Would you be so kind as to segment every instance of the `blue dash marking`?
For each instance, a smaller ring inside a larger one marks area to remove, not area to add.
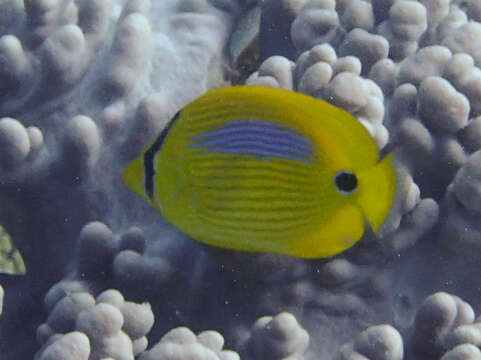
[[[315,160],[314,152],[312,146],[312,142],[297,132],[282,125],[266,121],[250,119],[240,119],[228,122],[221,128],[191,137],[190,140],[196,142],[189,146],[195,148],[207,148],[204,153],[248,154],[264,157],[273,157],[282,158],[306,162],[311,162]]]

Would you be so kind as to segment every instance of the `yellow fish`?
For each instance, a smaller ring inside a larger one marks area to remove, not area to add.
[[[362,237],[368,222],[375,232],[379,229],[390,211],[396,193],[396,175],[390,154],[380,161],[378,148],[368,131],[347,111],[311,97],[290,91],[258,86],[235,86],[210,91],[180,110],[158,137],[125,169],[124,182],[158,209],[166,219],[194,239],[218,247],[246,251],[278,253],[307,258],[328,257],[339,253],[355,244]]]

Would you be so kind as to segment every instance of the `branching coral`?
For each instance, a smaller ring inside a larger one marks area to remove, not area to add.
[[[178,358],[238,360],[239,354],[224,349],[224,340],[244,358],[401,359],[466,359],[479,357],[479,327],[471,306],[456,296],[435,292],[445,290],[460,294],[479,308],[479,255],[481,113],[481,9],[479,0],[264,0],[108,0],[0,0],[0,176],[1,222],[22,254],[27,270],[26,277],[1,275],[0,281],[5,291],[1,327],[2,359],[129,359]],[[394,150],[398,175],[398,193],[391,214],[378,235],[367,234],[358,245],[335,258],[309,261],[273,255],[232,252],[201,245],[185,237],[122,185],[121,171],[164,126],[179,109],[209,89],[225,85],[231,76],[237,81],[298,91],[349,110],[368,130],[384,153]]]
[[[459,348],[460,345],[467,344],[480,346],[478,325],[474,321],[474,313],[471,306],[458,297],[445,293],[440,292],[427,297],[423,302],[416,316],[412,338],[413,347],[415,352],[423,356],[438,356],[447,351],[449,352],[442,357],[451,358],[456,353],[462,354],[467,352],[468,350],[472,352],[471,347],[464,349]]]
[[[141,304],[125,301],[122,295],[116,290],[108,290],[103,292],[95,299],[87,292],[73,292],[54,302],[59,293],[54,287],[47,295],[46,307],[52,308],[47,322],[39,326],[36,336],[43,347],[37,354],[38,359],[66,358],[97,359],[109,357],[120,359],[132,359],[137,355],[145,350],[148,342],[145,336],[150,330],[155,320],[148,304]]]
[[[359,334],[354,341],[344,345],[341,348],[337,359],[341,360],[362,359],[368,359],[372,360],[377,359],[387,359],[392,360],[399,359],[403,359],[403,342],[401,337],[397,330],[388,325],[380,325],[376,326],[372,326]]]
[[[218,360],[239,360],[238,354],[232,351],[226,350],[222,350],[224,339],[218,332],[212,331],[206,331],[196,335],[186,327],[180,327],[172,330],[165,334],[154,347],[140,356],[140,360],[150,360],[167,358],[172,359],[195,359],[201,360],[205,359]]]
[[[280,359],[301,357],[307,348],[309,340],[309,336],[305,330],[301,328],[292,314],[286,313],[281,313],[274,317],[268,316],[263,317],[257,320],[252,327],[250,337],[247,344],[248,356],[254,359]]]

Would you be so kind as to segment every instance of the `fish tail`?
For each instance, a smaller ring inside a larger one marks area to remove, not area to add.
[[[122,179],[127,186],[143,198],[149,202],[152,200],[147,196],[145,189],[144,178],[145,170],[144,165],[143,156],[140,156],[133,161],[128,165],[124,171]],[[138,176],[141,174],[143,176]]]

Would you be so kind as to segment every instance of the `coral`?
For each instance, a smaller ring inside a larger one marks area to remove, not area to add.
[[[363,359],[468,359],[480,357],[480,327],[473,310],[479,308],[481,156],[481,8],[479,0],[125,0],[0,0],[0,222],[25,261],[26,275],[0,274],[1,343],[2,359],[158,359],[168,355],[175,359]],[[299,91],[350,111],[369,130],[384,156],[394,151],[399,188],[390,216],[377,235],[369,231],[355,247],[335,257],[308,261],[284,256],[227,251],[195,243],[163,220],[157,212],[121,184],[122,172],[179,109],[209,89],[229,84],[229,80]]]
[[[424,300],[417,312],[414,324],[414,329],[411,340],[413,345],[414,352],[427,357],[439,356],[447,352],[442,358],[455,358],[465,353],[473,352],[472,347],[481,345],[479,329],[479,324],[475,323],[475,317],[474,312],[471,306],[458,297],[443,292],[439,292],[429,296]],[[467,348],[460,348],[464,344],[472,345]]]
[[[389,41],[389,57],[395,61],[399,61],[413,54],[415,54],[419,47],[418,42],[421,36],[426,32],[428,20],[427,15],[428,13],[425,6],[421,3],[416,2],[398,1],[393,4],[389,9],[388,20],[383,21],[379,26],[378,32]]]
[[[248,357],[255,359],[273,359],[296,358],[302,357],[309,343],[309,335],[304,329],[300,327],[293,315],[288,313],[281,313],[274,317],[270,316],[265,316],[257,320],[252,327],[250,337],[247,344]]]
[[[196,336],[192,331],[184,327],[179,327],[171,330],[161,338],[159,342],[153,346],[150,350],[142,354],[139,359],[144,360],[150,360],[167,358],[175,360],[178,359],[191,359],[232,360],[238,360],[239,356],[235,352],[228,350],[223,350],[224,339],[217,331],[205,331],[200,333]]]
[[[52,288],[45,297],[45,306],[50,313],[46,323],[39,326],[37,330],[37,339],[44,346],[37,354],[38,359],[54,359],[64,352],[72,359],[99,359],[109,357],[120,359],[132,359],[146,349],[148,343],[146,336],[154,322],[154,317],[149,305],[125,301],[121,293],[116,290],[107,290],[101,293],[95,298],[89,293],[81,290],[83,285],[77,283],[67,283]],[[75,349],[75,353],[71,354],[71,349]]]
[[[448,352],[444,354],[441,358],[441,360],[464,360],[480,358],[481,354],[479,348],[471,344],[463,344],[457,346]]]
[[[479,201],[479,196],[481,188],[481,175],[480,171],[481,161],[481,151],[478,150],[469,156],[466,162],[457,173],[453,181],[449,186],[443,201],[443,210],[441,214],[442,223],[439,230],[439,243],[449,252],[467,264],[476,264],[479,258],[480,250],[479,238],[481,231],[479,224],[479,220],[481,215],[481,204]]]
[[[376,326],[372,326],[360,333],[353,341],[342,346],[337,357],[339,360],[362,359],[380,359],[399,360],[403,359],[403,342],[401,336],[398,331],[389,325],[378,325]]]
[[[83,333],[75,331],[76,332],[71,332],[62,336],[53,336],[51,340],[42,352],[41,355],[35,357],[36,360],[52,360],[56,359],[75,360],[88,360],[90,356],[90,345],[88,337]]]

